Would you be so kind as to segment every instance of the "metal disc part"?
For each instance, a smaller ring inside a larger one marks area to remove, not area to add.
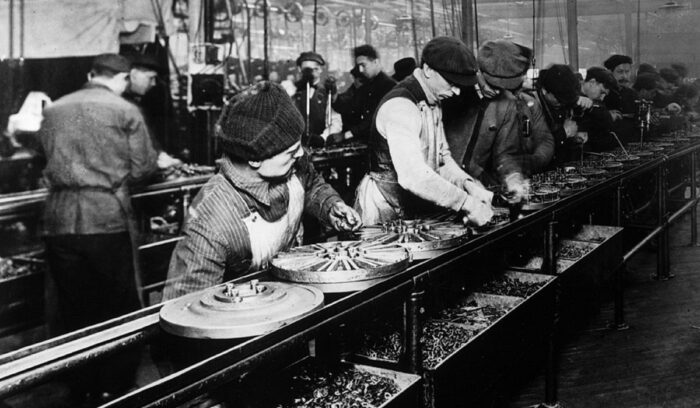
[[[210,339],[230,339],[252,337],[273,331],[318,309],[323,306],[323,293],[316,288],[282,282],[261,282],[254,280],[250,282],[236,285],[230,283],[219,285],[204,291],[181,297],[165,304],[160,312],[160,324],[165,331],[174,335],[191,338]]]
[[[397,244],[408,249],[416,260],[431,258],[443,251],[457,246],[467,241],[472,235],[472,230],[464,224],[460,216],[452,212],[422,218],[414,219],[401,219],[379,225],[365,226],[359,232],[359,238],[364,241],[386,244]]]
[[[396,244],[377,242],[349,241],[339,241],[308,245],[294,248],[289,251],[278,254],[271,262],[271,271],[274,276],[288,281],[311,284],[328,293],[346,292],[360,290],[370,286],[378,281],[403,270],[408,266],[411,258],[408,250]]]

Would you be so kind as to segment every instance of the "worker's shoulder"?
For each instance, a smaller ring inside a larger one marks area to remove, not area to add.
[[[211,177],[207,183],[203,186],[195,198],[189,210],[189,222],[198,224],[203,227],[216,232],[223,234],[232,228],[236,228],[242,224],[242,219],[246,216],[248,211],[246,206],[241,197],[223,175],[219,173]]]
[[[106,88],[100,87],[84,87],[62,97],[57,100],[46,109],[49,111],[57,111],[79,107],[83,108],[96,107],[103,109],[110,109],[123,112],[129,114],[139,114],[139,110],[137,106],[117,94]]]

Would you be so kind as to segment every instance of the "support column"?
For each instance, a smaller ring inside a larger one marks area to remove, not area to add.
[[[690,214],[691,214],[691,239],[690,246],[698,246],[697,228],[697,201],[696,201],[698,197],[697,192],[697,151],[695,151],[690,154],[690,197],[696,204],[696,205],[692,207]]]
[[[577,10],[577,0],[567,0],[567,37],[568,43],[569,65],[575,70],[579,69],[578,41],[577,20],[578,15]]]
[[[542,68],[544,65],[544,50],[545,46],[544,31],[544,0],[536,0],[535,27],[535,68]]]
[[[547,344],[547,351],[545,373],[545,402],[540,406],[553,408],[559,406],[558,399],[558,387],[557,376],[558,372],[557,349],[557,341],[560,298],[560,285],[557,280],[556,284],[552,312],[552,327],[549,334]],[[553,220],[547,223],[544,240],[544,249],[543,272],[550,275],[556,275],[556,261],[555,252],[558,244],[556,234],[557,222]]]
[[[624,321],[624,277],[626,270],[626,266],[624,262],[614,271],[613,280],[614,316],[614,321],[612,325],[612,329],[623,330],[630,328]],[[615,191],[614,206],[614,226],[622,226],[622,200],[623,186],[621,182],[617,186]]]
[[[475,49],[475,32],[474,33],[475,19],[476,17],[473,12],[474,8],[474,0],[462,0],[462,25],[461,29],[462,39],[465,44],[471,49]],[[476,47],[478,47],[477,43]]]
[[[634,56],[634,37],[636,33],[634,29],[632,16],[632,12],[634,8],[634,4],[633,0],[627,0],[625,6],[624,18],[625,38],[625,54],[629,56]],[[633,63],[637,64],[641,61],[634,60]]]
[[[667,280],[673,277],[670,273],[669,268],[669,243],[667,207],[667,184],[666,180],[667,172],[666,163],[660,165],[657,174],[657,210],[658,226],[662,228],[661,232],[657,235],[657,271],[656,278],[662,280]]]
[[[404,319],[406,346],[406,354],[408,369],[413,373],[422,374],[422,352],[420,340],[423,331],[422,322],[422,316],[424,308],[424,300],[425,292],[420,289],[414,288],[414,292],[412,292],[409,299],[404,306]]]
[[[372,42],[372,21],[371,17],[372,17],[371,9],[372,8],[368,7],[364,9],[365,20],[364,25],[364,40],[365,44],[371,44]]]

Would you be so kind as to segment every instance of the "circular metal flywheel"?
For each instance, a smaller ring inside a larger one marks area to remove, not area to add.
[[[229,339],[257,336],[272,331],[323,307],[323,293],[316,288],[281,282],[261,282],[253,280],[242,284],[225,283],[206,290],[181,297],[165,304],[160,312],[160,325],[167,333],[190,338]]]
[[[410,253],[400,245],[377,242],[345,241],[336,242],[320,243],[293,248],[289,251],[278,254],[271,262],[271,271],[274,276],[289,281],[311,284],[327,293],[349,292],[363,289],[370,286],[378,281],[403,270],[407,267],[410,261]]]
[[[438,215],[415,219],[400,219],[379,225],[365,226],[359,232],[360,239],[370,242],[385,244],[397,244],[409,249],[416,260],[431,258],[445,250],[459,245],[467,241],[471,235],[471,229],[463,224],[460,216],[451,212]]]

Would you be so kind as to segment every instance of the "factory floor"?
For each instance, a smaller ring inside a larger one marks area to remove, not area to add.
[[[700,407],[700,247],[689,247],[690,223],[688,217],[680,220],[671,230],[671,271],[676,277],[665,282],[651,279],[656,267],[655,252],[646,248],[630,260],[625,279],[625,319],[629,326],[628,330],[620,331],[608,329],[607,324],[614,318],[612,301],[605,302],[598,314],[567,338],[559,351],[559,400],[562,408]],[[39,408],[58,407],[74,408],[67,398],[67,390],[59,384],[52,383],[37,387],[31,392],[0,401],[0,408],[35,407]],[[502,395],[497,407],[518,408],[535,407],[544,400],[544,377],[541,373]],[[42,329],[38,328],[22,335],[0,338],[0,354],[41,339],[43,335]],[[148,353],[144,352],[144,359],[136,381],[140,385],[148,384],[159,377]]]
[[[559,352],[558,398],[561,408],[669,408],[700,407],[700,247],[690,247],[690,220],[688,215],[671,228],[671,271],[676,277],[665,282],[651,279],[656,269],[655,253],[644,249],[629,261],[625,281],[625,320],[630,329],[622,331],[607,329],[607,324],[613,320],[613,301],[603,303],[600,313],[566,340]],[[543,402],[545,375],[541,374],[514,391],[505,407],[512,408],[534,407]]]

